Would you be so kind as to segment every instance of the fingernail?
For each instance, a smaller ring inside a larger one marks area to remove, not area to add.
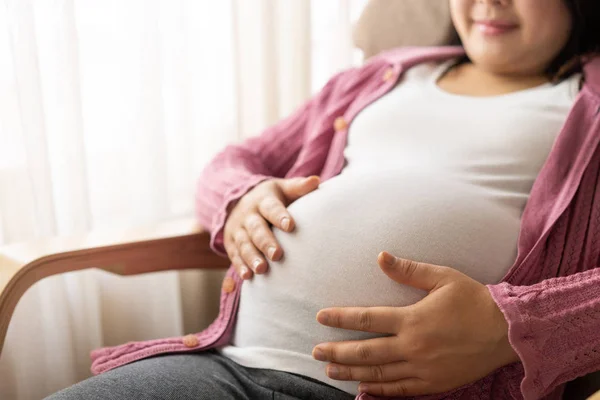
[[[260,259],[256,259],[253,263],[253,268],[255,272],[259,272],[258,269],[258,268],[261,264],[261,260]]]
[[[369,386],[365,384],[363,384],[361,383],[358,388],[359,392],[367,392],[369,390]]]
[[[243,266],[241,269],[241,278],[244,279],[248,279],[250,276],[250,271],[247,266]]]
[[[283,217],[281,221],[281,224],[284,230],[288,230],[290,226],[290,219],[287,217]]]
[[[269,258],[273,261],[274,261],[274,257],[276,250],[276,248],[274,247],[270,247],[267,252]]]
[[[389,266],[391,266],[395,263],[396,259],[394,256],[386,252],[384,252],[383,255],[383,259],[385,263]]]
[[[317,360],[322,361],[326,361],[325,354],[321,349],[317,347],[317,348],[314,349],[313,353],[313,357]]]
[[[327,313],[325,312],[324,312],[319,315],[318,316],[317,320],[322,324],[327,324],[329,320],[329,317]]]
[[[331,378],[338,378],[339,376],[339,368],[335,366],[329,366],[327,369],[327,375]]]

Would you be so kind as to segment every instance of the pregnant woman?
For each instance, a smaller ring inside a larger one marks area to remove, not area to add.
[[[211,231],[211,247],[233,263],[223,284],[221,312],[214,324],[204,332],[179,338],[128,344],[93,352],[93,371],[98,375],[50,397],[54,399],[132,399],[371,399],[379,396],[433,399],[560,399],[567,381],[600,369],[600,59],[594,55],[600,48],[600,6],[593,0],[450,0],[453,21],[463,47],[397,49],[376,57],[363,66],[340,73],[296,113],[255,137],[226,148],[206,167],[200,180],[197,200],[199,221]]]

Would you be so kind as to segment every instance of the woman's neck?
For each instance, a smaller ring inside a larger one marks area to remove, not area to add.
[[[446,72],[437,82],[438,86],[445,91],[455,94],[482,97],[500,95],[533,88],[549,82],[549,79],[544,75],[505,75],[492,73],[481,68],[470,62],[466,62],[458,65]]]

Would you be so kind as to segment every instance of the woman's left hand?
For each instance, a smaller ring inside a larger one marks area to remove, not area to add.
[[[487,287],[455,269],[397,258],[383,251],[378,258],[379,265],[392,280],[430,292],[420,301],[407,307],[351,307],[322,309],[317,315],[318,322],[331,327],[386,334],[390,336],[354,341],[322,343],[313,349],[313,357],[318,360],[332,362],[327,367],[327,374],[331,379],[360,381],[359,390],[373,395],[392,396],[412,396],[445,392],[476,381],[505,365],[519,361],[519,357],[508,342],[508,325],[502,313],[492,298]]]

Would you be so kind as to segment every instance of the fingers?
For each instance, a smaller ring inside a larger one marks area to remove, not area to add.
[[[326,369],[326,373],[329,378],[337,380],[350,381],[388,382],[413,377],[414,369],[407,361],[393,363],[367,366],[361,365],[357,366],[353,366],[338,364],[329,364]]]
[[[244,220],[244,226],[254,246],[261,251],[266,256],[273,261],[279,260],[282,254],[281,249],[276,240],[270,228],[265,220],[258,214],[253,214]]]
[[[316,189],[317,189],[320,183],[320,177],[315,175],[305,178],[299,178],[285,179],[280,183],[280,187],[288,200],[292,202],[299,198]]]
[[[229,259],[241,278],[245,280],[250,279],[254,276],[252,271],[245,263],[237,250],[237,246],[235,244],[232,239],[225,238],[224,242],[224,246],[227,253]]]
[[[322,343],[314,348],[312,353],[314,358],[320,361],[326,361],[349,365],[377,365],[397,362],[401,358],[394,349],[398,346],[394,337],[385,337],[363,340]]]
[[[251,268],[254,273],[262,273],[266,272],[268,265],[260,253],[251,241],[250,237],[245,229],[238,229],[235,233],[233,239],[239,253],[245,264]]]
[[[307,193],[314,190],[319,186],[320,180],[319,176],[312,176],[308,178],[274,179],[265,181],[257,185],[239,200],[230,204],[227,209],[228,218],[226,219],[224,245],[231,262],[243,279],[250,279],[255,274],[265,273],[268,268],[268,263],[264,256],[272,261],[278,261],[283,255],[283,250],[276,240],[269,223],[286,232],[291,232],[295,226],[294,220],[287,210],[286,205]]]
[[[409,285],[419,289],[429,291],[433,290],[445,281],[457,275],[457,271],[451,268],[419,262],[415,261],[396,257],[384,251],[378,255],[378,262],[386,274],[392,279],[399,283]],[[390,264],[385,262],[389,256]]]
[[[273,225],[286,232],[292,231],[294,227],[294,221],[281,200],[274,196],[269,196],[261,201],[258,206],[258,210],[263,217]]]
[[[322,324],[327,326],[345,329],[378,333],[387,333],[394,334],[399,332],[401,323],[403,318],[402,310],[396,307],[334,307],[320,310],[317,314],[317,321]]]
[[[231,261],[242,278],[245,279],[243,275],[244,267],[251,269],[246,274],[250,280],[254,273],[259,274],[265,273],[269,267],[265,257],[273,261],[281,259],[283,252],[265,218],[260,212],[262,211],[272,219],[278,214],[288,218],[287,228],[293,227],[293,220],[279,199],[274,196],[268,196],[271,200],[262,202],[262,209],[255,208],[244,215],[237,216],[235,220],[231,220],[230,236],[225,238],[225,247]],[[279,226],[284,227],[279,217]]]

